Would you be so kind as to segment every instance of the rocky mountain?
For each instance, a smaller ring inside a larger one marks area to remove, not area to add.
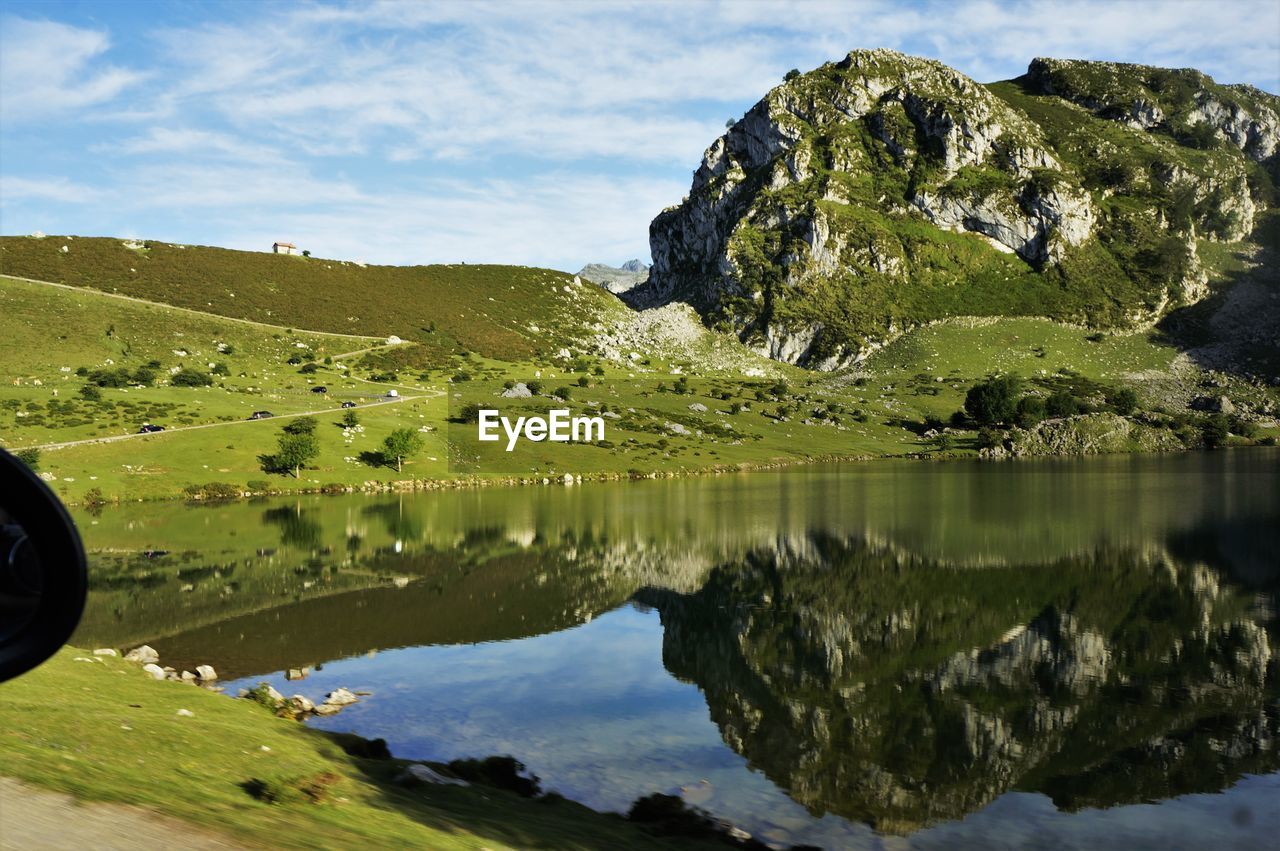
[[[686,198],[654,219],[649,232],[653,262],[648,281],[625,292],[625,300],[640,308],[687,300],[710,325],[729,330],[774,359],[821,369],[845,367],[910,327],[958,315],[1037,315],[1104,328],[1132,328],[1152,323],[1172,310],[1204,299],[1209,275],[1198,249],[1206,241],[1237,241],[1249,235],[1263,210],[1276,204],[1280,98],[1250,87],[1220,85],[1197,71],[1037,58],[1019,79],[983,86],[941,63],[885,50],[866,50],[789,79],[771,91],[707,149]]]
[[[1061,810],[1110,806],[1222,789],[1245,773],[1275,771],[1280,722],[1274,710],[1278,688],[1272,596],[1234,583],[1200,560],[1182,561],[1168,552],[1104,551],[1033,566],[945,565],[867,541],[818,536],[786,538],[714,568],[696,593],[647,588],[635,597],[659,610],[664,628],[663,659],[673,676],[698,684],[724,740],[816,816],[831,813],[872,825],[883,833],[904,834],[976,811],[1011,789],[1045,792]]]
[[[619,267],[596,263],[587,264],[577,273],[579,277],[599,285],[616,294],[625,293],[648,279],[650,267],[637,259],[631,259]]]

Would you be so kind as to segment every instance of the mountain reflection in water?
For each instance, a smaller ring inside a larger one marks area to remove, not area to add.
[[[90,605],[77,644],[152,644],[176,668],[211,662],[232,686],[265,678],[288,693],[359,684],[375,696],[318,726],[386,737],[397,755],[428,759],[511,751],[553,788],[598,807],[618,809],[640,794],[672,790],[772,842],[859,845],[899,834],[918,846],[951,841],[1125,846],[1155,836],[1166,845],[1261,845],[1280,828],[1275,808],[1256,806],[1258,781],[1280,788],[1280,675],[1276,606],[1280,583],[1280,453],[1263,451],[1026,464],[866,465],[668,483],[382,497],[328,497],[213,506],[107,510],[84,527],[94,566]],[[1179,798],[1129,835],[1113,827],[1146,813],[1129,806],[1227,790],[1209,803]],[[322,665],[307,682],[284,683],[284,669]],[[1037,795],[1053,803],[1052,817],[1036,810]]]

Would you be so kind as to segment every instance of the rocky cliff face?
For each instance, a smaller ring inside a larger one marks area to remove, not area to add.
[[[707,149],[685,200],[657,216],[649,229],[653,264],[648,281],[624,296],[635,307],[650,307],[681,299],[774,359],[825,369],[847,365],[909,326],[952,315],[1035,313],[1105,326],[1154,321],[1164,310],[1202,298],[1206,288],[1195,250],[1197,238],[1238,240],[1250,231],[1267,195],[1275,160],[1278,98],[1252,89],[1218,86],[1202,75],[1163,77],[1127,66],[1036,60],[1022,80],[986,87],[939,63],[884,50],[859,51],[777,86]],[[1085,87],[1081,67],[1113,82]]]

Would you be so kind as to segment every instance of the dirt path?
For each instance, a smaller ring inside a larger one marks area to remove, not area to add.
[[[246,425],[285,420],[299,417],[343,411],[342,407],[332,407],[276,415],[270,418],[255,420],[236,420],[166,428],[163,432],[139,433],[101,437],[38,445],[34,446],[42,451],[60,449],[81,445],[110,443],[146,437],[162,436],[168,434],[203,429]],[[444,395],[444,391],[429,390],[413,396],[402,396],[392,399],[360,405],[351,410],[361,410],[425,398],[436,398]]]
[[[48,849],[94,849],[98,851],[134,851],[138,849],[164,849],[205,851],[247,848],[226,837],[144,808],[114,803],[82,802],[67,794],[32,787],[10,778],[0,777],[0,849],[7,851],[44,851]]]
[[[285,325],[273,324],[184,307],[96,289],[5,274],[0,274],[2,278],[72,291],[83,295],[98,296],[126,301],[146,306],[184,313],[206,319],[224,321],[253,326],[262,329],[283,332],[289,330]],[[308,334],[322,336],[363,341],[375,341],[385,339],[376,336],[312,330],[294,327],[292,330]]]

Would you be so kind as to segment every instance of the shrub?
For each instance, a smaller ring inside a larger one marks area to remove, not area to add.
[[[984,427],[979,430],[977,437],[977,444],[980,449],[994,449],[1002,444],[1002,436],[1000,431],[996,429],[988,427]]]
[[[459,371],[453,375],[450,380],[453,382],[463,382],[470,381],[472,377],[467,371]]]
[[[310,362],[305,364],[298,370],[299,374],[303,374],[305,375],[318,373],[318,366],[315,362]],[[374,380],[379,380],[375,378]]]
[[[217,362],[211,369],[210,371],[212,375],[226,376],[230,376],[230,367],[224,362]]]
[[[269,481],[262,480],[249,480],[246,486],[249,491],[253,493],[265,493],[270,491],[272,487]]]
[[[209,386],[213,383],[213,379],[209,374],[202,371],[190,368],[184,368],[170,378],[170,383],[173,386],[192,387]]]
[[[91,384],[86,384],[79,389],[79,395],[84,399],[88,401],[101,401],[102,395],[99,386]]]
[[[1003,375],[990,377],[970,388],[966,395],[964,410],[973,421],[982,426],[988,426],[1009,422],[1016,412],[1017,396],[1022,383],[1014,376]]]
[[[577,386],[585,388],[590,386],[590,381],[588,377],[584,375],[579,377],[577,381]]]
[[[457,422],[464,423],[477,423],[479,419],[480,405],[476,403],[467,403],[462,406],[459,411],[457,417]]]
[[[1128,416],[1137,408],[1138,400],[1136,392],[1130,388],[1120,388],[1107,395],[1107,403],[1118,414]]]
[[[1200,431],[1203,444],[1208,448],[1217,448],[1225,443],[1230,432],[1229,421],[1225,414],[1215,414],[1204,419],[1201,424]]]
[[[1080,412],[1080,405],[1077,399],[1067,391],[1061,389],[1051,394],[1044,403],[1045,414],[1051,417],[1067,417],[1072,416]]]
[[[536,380],[532,381],[526,382],[526,386],[533,395],[540,395],[543,389],[543,384],[539,381]]]
[[[1019,427],[1028,429],[1033,427],[1045,417],[1045,401],[1039,397],[1027,395],[1019,399],[1015,410],[1014,421]]]
[[[353,409],[347,409],[343,415],[341,422],[344,427],[349,428],[353,428],[359,425],[360,421],[357,412]]]
[[[106,501],[100,488],[98,487],[92,487],[84,494],[83,501],[84,505],[91,508],[96,507],[101,507]]]
[[[555,397],[568,402],[572,397],[572,392],[570,388],[566,386],[562,386],[557,388],[553,393]]]
[[[801,73],[798,69],[794,68],[786,72],[784,76],[784,81],[789,82],[801,76]]]
[[[287,434],[294,435],[305,435],[314,434],[318,426],[318,421],[316,417],[312,416],[304,416],[293,419],[282,427],[282,431]]]
[[[41,452],[38,448],[27,448],[17,450],[13,452],[14,457],[32,470],[38,470]]]

